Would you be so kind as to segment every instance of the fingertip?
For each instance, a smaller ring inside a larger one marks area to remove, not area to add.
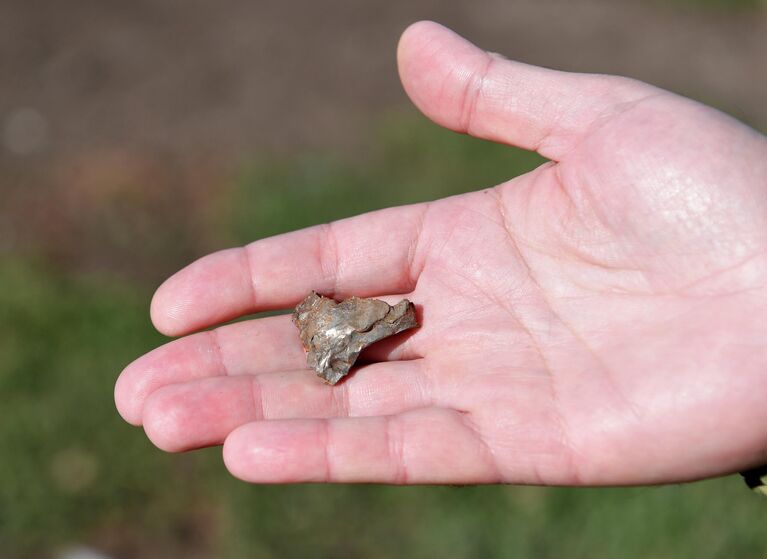
[[[400,37],[397,49],[397,59],[400,76],[406,88],[410,77],[413,73],[411,69],[414,64],[419,62],[423,55],[425,49],[433,40],[435,36],[441,33],[451,33],[451,31],[439,24],[435,22],[427,20],[423,20],[411,24],[405,29]]]
[[[246,424],[232,431],[224,443],[223,456],[225,465],[232,475],[244,481],[252,483],[289,483],[319,481],[325,480],[324,457],[318,456],[316,440],[319,435],[316,421],[308,420],[285,420],[283,421],[263,421]]]
[[[141,377],[136,374],[142,359],[141,357],[124,368],[118,377],[114,389],[114,398],[116,407],[119,414],[125,421],[134,426],[140,426],[143,401],[136,397],[136,392],[137,384],[141,382]]]
[[[223,460],[226,467],[233,476],[241,480],[251,482],[255,482],[252,478],[251,468],[249,466],[250,458],[246,442],[248,438],[247,433],[252,430],[252,424],[246,424],[232,431],[225,440],[222,451]]]
[[[124,421],[134,426],[140,426],[140,415],[136,414],[134,409],[130,404],[129,398],[126,394],[126,389],[122,374],[121,374],[116,381],[114,389],[114,400],[117,411]]]
[[[211,253],[191,263],[168,278],[157,288],[150,305],[150,314],[152,322],[157,330],[165,335],[174,337],[186,334],[217,321],[221,315],[229,310],[226,298],[228,291],[227,283],[232,281],[233,272],[229,256],[232,249]]]
[[[183,327],[183,316],[184,312],[183,305],[179,305],[178,300],[175,303],[172,296],[178,286],[176,278],[177,274],[169,278],[158,287],[153,296],[150,305],[150,316],[152,323],[157,330],[164,335],[172,337],[178,336],[184,334],[186,330]]]
[[[477,71],[487,65],[488,54],[453,31],[433,21],[420,21],[408,27],[403,33],[399,42],[397,55],[400,78],[406,92],[416,106],[428,117],[438,124],[450,129],[465,132],[463,128],[462,100],[466,94],[466,90]]]
[[[419,106],[414,97],[415,93],[411,85],[411,77],[415,74],[413,66],[418,60],[418,54],[422,49],[430,31],[432,24],[437,25],[430,21],[419,21],[408,26],[401,35],[397,48],[397,63],[399,75],[404,88],[413,101]]]
[[[119,413],[129,423],[139,427],[142,423],[142,415],[146,400],[153,392],[167,385],[192,379],[198,372],[203,375],[210,374],[209,371],[217,371],[216,357],[206,350],[205,337],[193,335],[161,346],[139,357],[125,367],[117,379],[114,390],[115,402]]]
[[[449,29],[436,22],[429,20],[421,20],[410,24],[402,33],[398,45],[398,54],[406,54],[412,47],[416,46],[425,38],[432,34],[445,32],[452,33]]]
[[[179,405],[174,399],[166,397],[164,389],[159,389],[151,394],[145,401],[142,412],[142,423],[146,434],[152,443],[160,449],[167,452],[179,452],[187,449],[183,446],[185,421],[184,407]]]
[[[155,292],[150,307],[150,314],[154,325],[162,333],[169,336],[180,336],[237,317],[242,313],[254,310],[254,296],[247,253],[241,248],[231,248],[212,253],[193,262],[166,280]]]

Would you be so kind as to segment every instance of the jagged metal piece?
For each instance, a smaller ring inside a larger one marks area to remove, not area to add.
[[[293,321],[299,329],[301,341],[307,353],[307,364],[316,371],[317,375],[333,386],[347,374],[364,348],[384,338],[418,326],[413,303],[404,299],[392,307],[383,300],[353,297],[339,302],[312,292],[296,308],[293,314]]]

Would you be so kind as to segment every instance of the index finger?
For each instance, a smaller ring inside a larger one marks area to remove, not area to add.
[[[156,328],[166,335],[177,336],[250,313],[294,306],[312,290],[338,299],[351,295],[368,296],[412,292],[418,273],[418,241],[427,204],[420,204],[383,210],[260,240],[245,246],[216,252],[197,260],[168,279],[158,288],[151,305],[152,320]]]

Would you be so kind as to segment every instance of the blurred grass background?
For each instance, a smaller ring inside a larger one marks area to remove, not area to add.
[[[117,373],[132,359],[165,341],[149,324],[148,305],[153,287],[166,273],[210,250],[377,208],[437,198],[496,184],[541,164],[539,156],[445,132],[396,106],[375,111],[354,145],[328,137],[328,146],[252,148],[250,143],[225,161],[174,153],[170,148],[103,141],[79,144],[76,134],[56,145],[55,114],[48,111],[51,144],[39,153],[0,153],[0,414],[0,558],[87,557],[79,546],[105,553],[104,557],[347,558],[600,557],[604,556],[670,558],[767,557],[767,538],[762,527],[766,507],[734,477],[681,486],[621,489],[576,489],[520,487],[248,486],[227,475],[217,449],[168,456],[153,448],[140,431],[125,424],[113,409],[112,390]],[[753,0],[673,0],[685,10],[764,21],[764,4]],[[735,97],[717,99],[713,89],[700,94],[763,128],[760,117]],[[11,105],[0,98],[0,115]]]

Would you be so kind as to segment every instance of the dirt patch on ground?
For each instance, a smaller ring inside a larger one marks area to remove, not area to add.
[[[625,74],[711,102],[759,124],[767,123],[767,77],[764,38],[767,33],[766,10],[732,13],[673,8],[627,0],[481,0],[473,2],[424,0],[382,2],[298,1],[262,2],[227,0],[213,4],[200,0],[180,2],[148,0],[130,2],[82,0],[64,3],[22,0],[8,0],[0,5],[0,116],[24,106],[40,111],[50,130],[49,150],[56,154],[110,146],[138,146],[180,152],[203,149],[237,156],[254,149],[356,143],[370,115],[407,102],[398,83],[394,58],[397,37],[409,22],[428,17],[452,26],[485,47],[522,61],[570,70]]]

